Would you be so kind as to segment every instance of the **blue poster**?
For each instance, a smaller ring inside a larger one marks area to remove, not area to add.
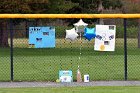
[[[55,47],[55,28],[53,27],[29,27],[29,43],[30,45],[34,45],[36,49],[37,48],[51,48]]]

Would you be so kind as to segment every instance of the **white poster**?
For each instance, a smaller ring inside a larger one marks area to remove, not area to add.
[[[115,51],[115,40],[116,30],[116,26],[114,25],[96,25],[96,34],[95,41],[94,50],[99,51]]]

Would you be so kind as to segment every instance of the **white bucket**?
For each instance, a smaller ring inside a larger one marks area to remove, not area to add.
[[[84,76],[84,82],[89,82],[89,75],[87,74],[85,75]]]

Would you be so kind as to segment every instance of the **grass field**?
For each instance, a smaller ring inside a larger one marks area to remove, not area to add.
[[[0,89],[0,93],[139,93],[140,89],[140,88],[139,86],[135,86],[131,87],[130,86],[126,87],[122,87],[116,86],[118,87],[68,87],[52,88],[3,88],[5,89],[1,88]]]
[[[124,56],[123,39],[116,39],[116,47],[115,52],[100,52],[94,51],[94,40],[90,41],[83,40],[82,45],[82,49],[81,51],[82,55],[80,57],[80,49],[79,50],[80,45],[79,41],[70,42],[63,39],[57,39],[56,42],[56,47],[54,48],[44,49],[40,49],[28,48],[28,40],[26,39],[14,39],[14,80],[17,81],[55,81],[58,77],[58,71],[61,70],[71,70],[73,71],[74,81],[76,80],[76,74],[77,66],[80,65],[80,69],[83,77],[84,74],[89,74],[90,76],[90,80],[124,80]],[[131,80],[140,80],[140,73],[139,75],[140,69],[139,61],[140,57],[140,49],[137,48],[137,39],[128,39],[128,79]],[[8,48],[1,48],[0,51],[0,81],[9,81],[10,79],[10,49]],[[80,59],[79,61],[79,55]]]

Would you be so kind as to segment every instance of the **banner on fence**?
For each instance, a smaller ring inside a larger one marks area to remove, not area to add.
[[[115,25],[96,25],[96,34],[95,41],[94,50],[99,51],[115,51],[115,41],[116,27]]]
[[[29,27],[29,45],[34,45],[36,49],[37,48],[48,48],[55,47],[55,28],[53,27]]]

